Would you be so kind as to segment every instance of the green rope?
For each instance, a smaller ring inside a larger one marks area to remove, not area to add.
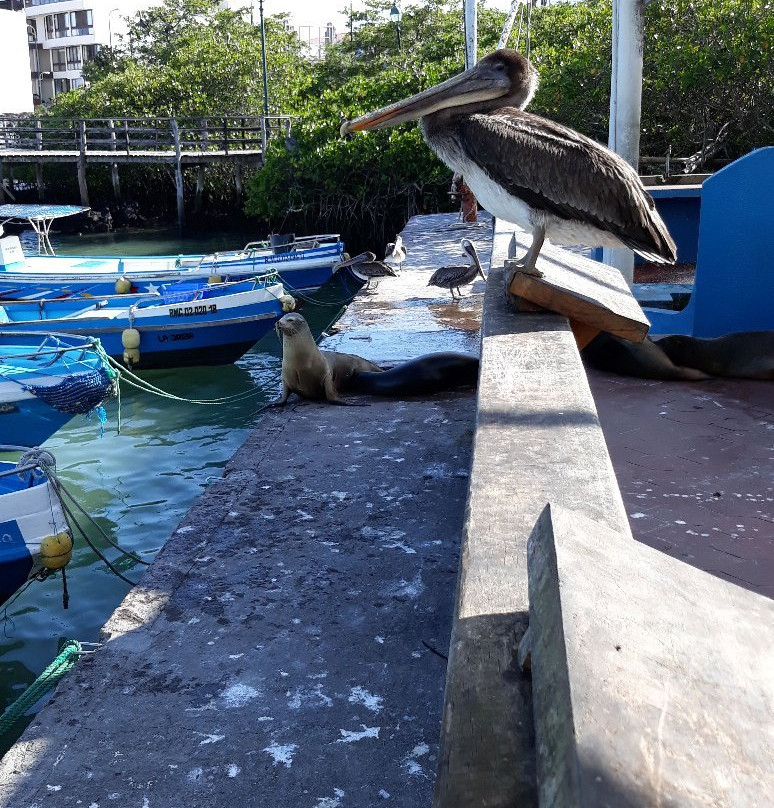
[[[12,729],[41,698],[50,691],[54,689],[61,679],[73,668],[82,652],[81,644],[75,640],[69,640],[64,643],[58,655],[54,660],[5,711],[0,718],[0,735],[5,733]]]

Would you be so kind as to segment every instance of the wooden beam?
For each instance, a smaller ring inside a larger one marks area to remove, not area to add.
[[[587,258],[550,245],[544,245],[537,262],[537,269],[542,273],[541,277],[516,271],[510,284],[509,293],[597,330],[606,331],[637,343],[642,342],[649,330],[649,323],[620,272],[613,268]],[[515,253],[529,249],[529,237],[517,231],[514,235]]]

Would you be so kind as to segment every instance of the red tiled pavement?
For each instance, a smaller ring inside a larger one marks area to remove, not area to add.
[[[719,379],[703,382],[664,382],[620,377],[589,370],[589,380],[635,539],[746,588],[774,598],[774,383]]]

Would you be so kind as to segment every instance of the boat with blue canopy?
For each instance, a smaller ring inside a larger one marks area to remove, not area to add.
[[[3,301],[0,307],[0,328],[17,334],[53,331],[65,334],[76,334],[100,342],[106,354],[130,367],[141,369],[171,368],[184,366],[229,364],[237,360],[274,327],[275,323],[294,302],[274,274],[244,281],[206,285],[201,283],[162,285],[154,294],[93,296],[58,299]]]
[[[31,445],[41,444],[76,415],[89,413],[115,394],[115,373],[109,366],[97,342],[93,339],[79,335],[55,334],[49,330],[38,333],[0,330],[0,444],[24,443]]]
[[[269,240],[249,242],[242,249],[204,254],[125,257],[54,256],[49,236],[51,224],[57,218],[82,212],[89,209],[72,206],[23,205],[0,205],[0,237],[2,225],[9,222],[30,224],[38,235],[39,255],[25,255],[18,236],[10,235],[0,238],[0,298],[40,296],[56,289],[64,296],[85,291],[97,295],[114,293],[118,284],[133,292],[155,292],[161,284],[215,277],[224,281],[233,281],[271,272],[277,273],[288,292],[305,296],[315,291],[330,279],[343,259],[344,247],[338,234],[321,234],[296,238],[293,234],[271,236]]]

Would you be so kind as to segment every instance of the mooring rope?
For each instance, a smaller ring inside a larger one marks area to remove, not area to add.
[[[80,643],[76,640],[68,640],[62,646],[59,653],[53,661],[0,716],[0,734],[6,733],[20,720],[25,717],[26,713],[39,702],[42,697],[55,688],[58,683],[74,666],[84,652]]]

